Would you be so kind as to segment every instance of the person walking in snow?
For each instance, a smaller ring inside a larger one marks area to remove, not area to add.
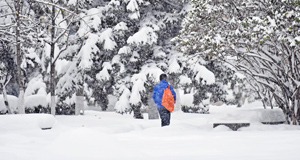
[[[154,86],[153,93],[152,97],[154,101],[157,106],[158,111],[161,119],[161,126],[167,126],[170,124],[171,112],[172,111],[174,110],[174,104],[176,101],[176,94],[173,88],[167,81],[167,75],[165,74],[161,74],[160,77],[160,82]],[[162,105],[166,103],[161,102],[164,101],[166,96],[165,95],[164,93],[167,88],[168,88],[171,96],[169,97],[174,98],[168,102],[174,103],[173,104],[173,109],[165,109],[167,108]],[[163,101],[163,97],[164,95],[164,99]]]

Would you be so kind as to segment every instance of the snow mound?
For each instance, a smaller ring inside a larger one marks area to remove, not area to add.
[[[18,98],[16,96],[8,95],[7,96],[8,102],[11,110],[12,112],[17,111],[18,105]],[[5,113],[7,110],[6,105],[5,107],[4,99],[2,94],[0,94],[0,112]]]
[[[0,118],[0,130],[15,130],[34,129],[51,129],[55,122],[55,119],[53,115],[47,114],[19,114],[17,115],[1,115]]]
[[[215,116],[212,120],[213,123],[219,122],[223,122],[230,123],[228,122],[235,123],[245,123],[243,122],[252,123],[274,123],[285,122],[286,120],[284,114],[282,110],[278,108],[271,109],[255,108],[248,108],[244,107],[240,108],[230,107],[224,107],[223,105],[223,109],[221,106],[220,108],[216,107],[212,108],[210,111],[213,115],[214,113],[216,108],[217,108],[224,111],[221,113],[216,113],[219,115],[217,119]]]

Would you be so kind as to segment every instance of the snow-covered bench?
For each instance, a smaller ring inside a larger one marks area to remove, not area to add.
[[[10,130],[27,129],[43,129],[41,130],[51,129],[53,126],[55,122],[55,118],[53,115],[47,114],[15,114],[11,115],[1,115],[0,118],[0,129]]]
[[[283,113],[281,109],[275,108],[277,109],[272,109],[262,110],[261,112],[261,116],[260,121],[262,124],[266,124],[273,125],[282,124],[286,123],[285,115]]]
[[[227,122],[223,122],[213,123],[213,128],[217,127],[218,126],[223,125],[228,127],[234,131],[237,131],[239,128],[244,127],[249,127],[250,125],[250,123],[246,121],[244,122],[241,121],[237,122],[229,121]]]

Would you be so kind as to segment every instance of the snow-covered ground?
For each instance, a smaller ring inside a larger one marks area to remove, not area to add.
[[[84,116],[56,116],[52,119],[48,117],[48,119],[37,117],[34,115],[30,118],[18,115],[8,115],[0,116],[0,160],[116,160],[198,160],[202,159],[209,160],[276,160],[299,159],[300,131],[300,127],[283,124],[279,125],[264,125],[258,122],[266,117],[266,113],[262,118],[262,107],[247,107],[237,108],[233,106],[212,106],[210,109],[210,114],[197,114],[183,113],[179,111],[172,113],[171,125],[167,127],[160,127],[160,120],[148,120],[145,113],[145,119],[133,119],[131,115],[122,115],[112,112],[86,111]],[[213,128],[213,122],[223,122],[228,121],[251,122],[250,127],[241,128],[237,131],[232,131],[228,128],[224,126]],[[40,126],[47,123],[39,121],[54,121],[53,129],[47,130],[41,130]]]

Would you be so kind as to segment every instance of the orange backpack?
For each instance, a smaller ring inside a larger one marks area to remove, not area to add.
[[[163,97],[162,95],[162,100],[161,104],[168,110],[171,112],[174,111],[174,105],[175,101],[172,93],[170,89],[170,84],[165,90],[164,88]]]

